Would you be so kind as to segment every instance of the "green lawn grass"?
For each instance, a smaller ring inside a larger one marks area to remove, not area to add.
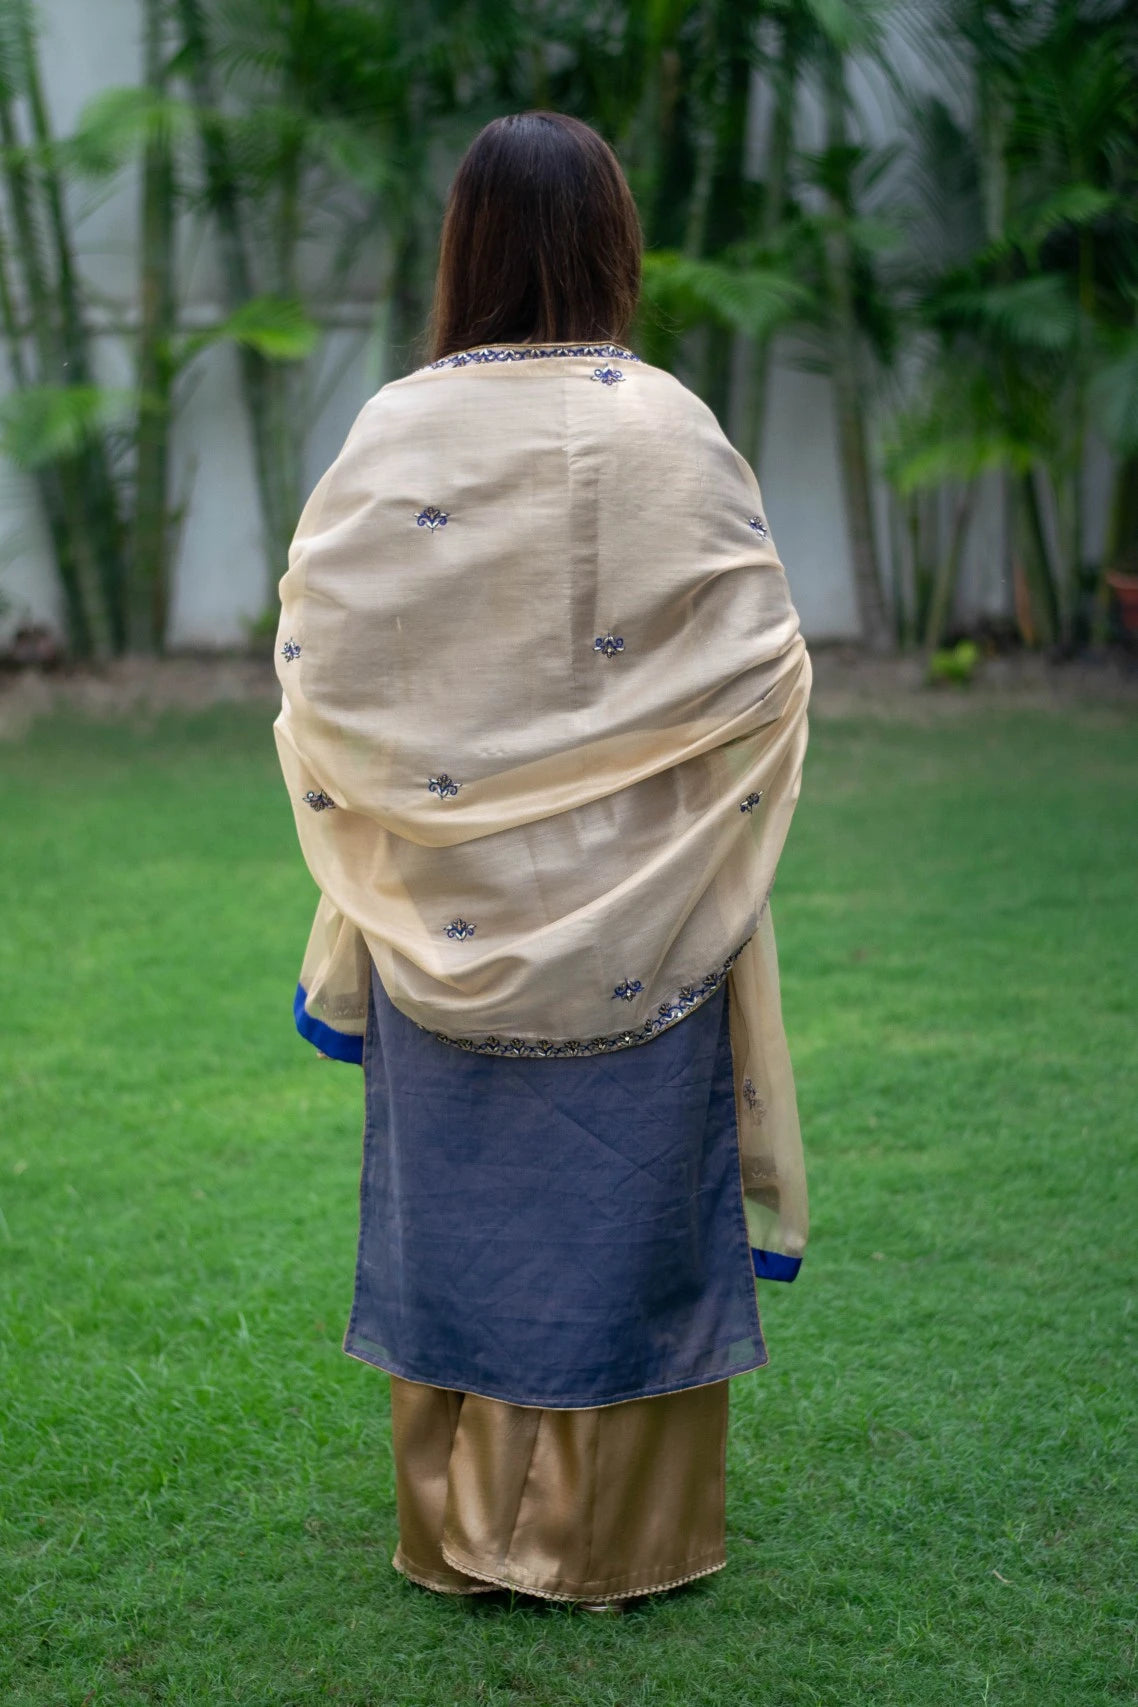
[[[293,1036],[289,1003],[314,896],[297,852],[264,712],[246,708],[120,729],[51,722],[0,755],[3,892],[0,1219],[0,1701],[15,1704],[373,1704],[378,1707],[904,1704],[1088,1707],[1135,1699],[1136,1537],[1132,1307],[1138,924],[1138,724],[1103,712],[965,718],[936,728],[819,723],[775,905],[812,1189],[815,1231],[799,1281],[760,1289],[771,1365],[732,1384],[728,1570],[612,1621],[526,1606],[447,1601],[411,1588],[390,1570],[395,1531],[385,1378],[340,1352],[353,1272],[361,1089],[357,1071],[320,1061]]]

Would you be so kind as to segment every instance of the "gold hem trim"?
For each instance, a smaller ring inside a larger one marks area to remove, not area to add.
[[[468,1596],[493,1592],[494,1584],[476,1578],[469,1587],[460,1585],[446,1584],[433,1578],[427,1574],[418,1572],[410,1568],[397,1550],[391,1562],[395,1571],[422,1588],[438,1593],[456,1596]]]
[[[628,1587],[617,1589],[595,1586],[583,1586],[572,1592],[546,1590],[521,1581],[513,1581],[503,1576],[497,1576],[468,1564],[459,1562],[444,1540],[440,1547],[443,1558],[455,1569],[484,1582],[489,1586],[507,1589],[539,1598],[558,1601],[607,1600],[620,1600],[642,1597],[674,1588],[724,1569],[727,1561],[724,1555],[711,1564],[643,1587]]]

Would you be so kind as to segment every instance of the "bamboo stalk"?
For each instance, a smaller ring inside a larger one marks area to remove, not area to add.
[[[189,82],[197,113],[198,133],[209,201],[218,235],[228,308],[231,312],[258,294],[241,214],[240,191],[221,124],[216,117],[218,105],[204,11],[199,0],[178,0],[179,21],[190,69]],[[272,589],[287,563],[288,548],[299,508],[299,483],[292,472],[293,458],[282,468],[277,455],[277,419],[282,411],[276,400],[276,369],[260,351],[243,345],[238,353],[243,398],[249,422],[255,476],[263,531],[267,579]]]
[[[46,385],[61,385],[66,379],[55,312],[55,301],[48,281],[33,180],[23,154],[21,138],[11,99],[0,95],[0,142],[5,150],[4,173],[9,205],[16,232],[23,295],[37,358],[37,382]],[[101,659],[110,655],[113,646],[98,566],[93,563],[86,533],[82,493],[75,488],[80,475],[75,457],[57,464],[56,483],[58,502],[51,512],[69,531],[69,548],[63,559],[56,557],[61,573],[74,587],[82,616],[71,637],[74,645]]]
[[[722,7],[718,52],[720,60],[715,104],[713,168],[705,234],[706,253],[717,254],[740,236],[739,211],[744,191],[744,170],[751,91],[752,45],[756,13],[755,0],[728,0]],[[712,325],[706,349],[702,395],[728,432],[732,432],[739,410],[736,354],[740,335],[727,326]]]
[[[1041,645],[1053,644],[1059,632],[1059,613],[1044,522],[1033,471],[1029,470],[1018,477],[1017,484],[1021,515],[1026,527],[1026,548],[1022,554],[1023,568],[1033,608],[1035,629]]]
[[[136,489],[128,631],[133,651],[160,651],[165,637],[169,574],[169,438],[173,377],[174,294],[173,290],[174,176],[169,135],[160,118],[152,123],[146,142],[142,168],[140,223],[140,326],[137,357]],[[146,0],[144,49],[146,85],[159,101],[165,94],[166,82],[162,0]]]
[[[773,81],[773,103],[767,152],[768,163],[760,233],[763,242],[769,244],[784,221],[789,185],[789,172],[797,106],[799,69],[798,38],[789,18],[784,22],[781,34],[781,48]],[[773,345],[769,334],[754,341],[745,401],[743,439],[745,452],[757,466],[761,459]]]
[[[873,518],[872,485],[862,397],[858,332],[853,302],[852,255],[848,226],[851,213],[848,185],[829,193],[830,219],[824,244],[831,319],[829,342],[837,418],[839,455],[857,604],[863,640],[874,651],[889,647],[889,628],[883,601]],[[847,99],[841,54],[829,49],[825,62],[825,102],[827,145],[831,151],[847,147],[846,120]]]
[[[1093,601],[1091,638],[1095,645],[1102,646],[1108,638],[1110,618],[1110,573],[1116,571],[1132,574],[1138,572],[1138,454],[1118,458],[1114,470],[1106,541]]]
[[[949,619],[959,577],[965,543],[974,508],[975,486],[970,484],[958,494],[954,508],[948,544],[939,561],[934,581],[924,634],[924,643],[927,650],[932,652],[940,645]]]
[[[90,649],[90,642],[85,605],[67,523],[60,471],[57,466],[49,465],[35,471],[33,478],[42,504],[64,597],[68,635],[73,649],[82,655]],[[0,317],[8,352],[10,370],[17,392],[27,390],[34,382],[24,351],[24,333],[17,314],[9,271],[6,232],[0,223]]]
[[[35,205],[34,187],[23,153],[23,144],[10,98],[0,94],[0,139],[4,152],[4,176],[10,208],[18,240],[18,253],[23,285],[23,300],[38,358],[40,383],[60,383],[63,377],[62,362]]]
[[[1009,115],[1005,91],[998,83],[990,56],[982,50],[975,55],[975,79],[978,122],[978,167],[984,237],[989,246],[1001,240],[1007,228],[1009,185],[1007,150]],[[1015,616],[1026,645],[1034,645],[1037,618],[1022,609],[1031,599],[1029,580],[1024,567],[1024,553],[1019,547],[1017,522],[1023,511],[1011,473],[1005,468],[1000,472],[999,495],[1004,538],[1004,560],[1012,581]],[[1009,388],[1008,363],[1001,355],[997,365],[1005,397]],[[997,277],[1007,278],[1009,271],[1006,260],[997,265]],[[980,0],[979,19],[984,22],[983,4]]]
[[[25,62],[26,95],[33,136],[39,145],[40,161],[37,171],[54,252],[60,345],[61,382],[71,385],[91,384],[94,378],[89,336],[80,297],[78,274],[66,213],[61,178],[53,162],[54,140],[40,77],[29,11],[20,14],[20,36]],[[124,534],[117,493],[105,442],[93,437],[76,458],[84,490],[83,507],[85,515],[83,551],[90,547],[97,563],[112,645],[118,651],[126,639]]]

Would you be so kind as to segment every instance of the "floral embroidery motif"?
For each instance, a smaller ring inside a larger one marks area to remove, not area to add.
[[[749,793],[740,804],[740,811],[743,813],[751,813],[763,798],[762,791]]]
[[[290,638],[285,642],[281,648],[281,655],[286,662],[292,662],[301,655],[302,648],[294,639]]]
[[[320,812],[335,808],[335,802],[323,789],[308,791],[303,797],[304,801],[313,811]]]
[[[757,1124],[761,1125],[766,1111],[765,1103],[759,1097],[754,1083],[749,1076],[744,1078],[742,1085],[742,1095],[749,1111]]]
[[[454,797],[462,785],[445,773],[440,773],[439,775],[430,777],[427,784],[429,792],[437,795],[441,798]]]
[[[621,652],[625,649],[625,643],[623,638],[614,636],[610,630],[606,635],[597,637],[594,642],[594,651],[610,658]]]
[[[615,344],[608,343],[549,347],[531,346],[504,348],[484,347],[447,356],[427,365],[427,371],[445,368],[456,368],[468,365],[568,357],[619,358],[630,361],[641,360],[633,352]]]
[[[760,540],[766,540],[769,536],[769,530],[762,516],[756,515],[750,518],[748,524],[751,529],[756,533]]]
[[[469,923],[463,919],[459,918],[452,921],[445,929],[445,933],[448,938],[459,940],[466,940],[474,935],[477,927],[474,923]]]
[[[613,990],[611,999],[620,999],[626,1001],[632,1001],[644,989],[641,980],[630,980],[624,979]]]
[[[625,377],[621,370],[607,366],[603,368],[595,369],[591,377],[595,381],[599,381],[608,387],[623,381]]]
[[[429,506],[418,512],[415,518],[419,527],[426,527],[433,532],[438,528],[446,525],[448,521],[448,514],[433,506]]]
[[[576,1058],[608,1053],[646,1042],[678,1022],[714,994],[743,950],[744,943],[698,983],[681,986],[675,997],[660,1004],[654,1014],[637,1027],[593,1038],[564,1040],[505,1038],[490,1036],[483,1039],[458,1038],[439,1031],[431,1033],[437,1040],[468,1052],[515,1058]]]

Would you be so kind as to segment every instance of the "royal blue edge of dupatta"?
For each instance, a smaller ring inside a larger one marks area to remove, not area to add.
[[[754,1271],[757,1278],[776,1281],[790,1282],[795,1279],[801,1266],[802,1259],[775,1252],[768,1251],[752,1247],[751,1252]]]
[[[300,1036],[330,1058],[351,1064],[362,1065],[364,1040],[362,1036],[339,1032],[322,1021],[308,1014],[306,1010],[307,992],[298,983],[293,1009],[296,1028]],[[757,1278],[789,1282],[795,1280],[803,1259],[751,1247],[754,1274]]]
[[[298,984],[293,1006],[294,1018],[297,1030],[301,1036],[328,1057],[345,1063],[362,1065],[364,1036],[342,1033],[306,1012],[307,992]]]

